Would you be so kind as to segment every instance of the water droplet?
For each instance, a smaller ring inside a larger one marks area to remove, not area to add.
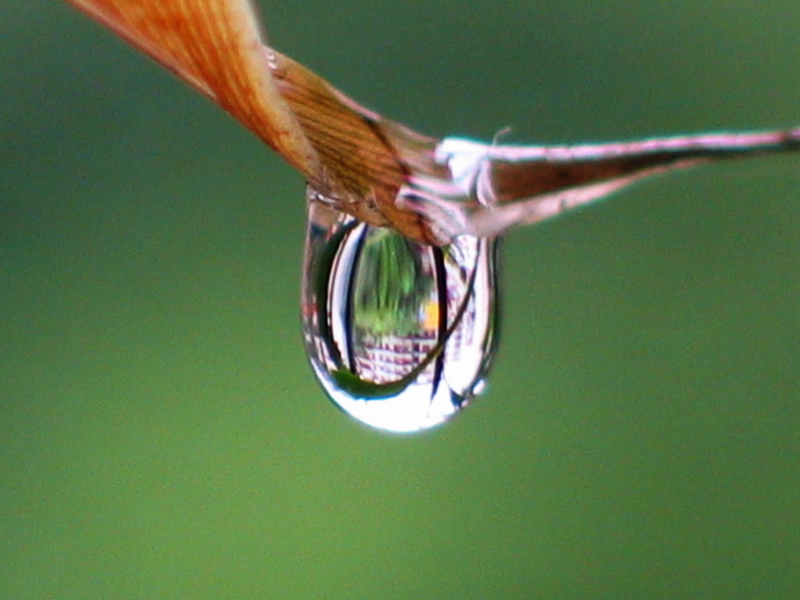
[[[357,419],[376,428],[399,432],[419,431],[443,423],[460,411],[482,388],[497,337],[495,267],[496,241],[466,236],[457,237],[450,245],[440,248],[416,244],[390,229],[372,227],[321,203],[315,194],[310,195],[302,296],[302,314],[305,345],[312,366],[324,390],[337,405]]]

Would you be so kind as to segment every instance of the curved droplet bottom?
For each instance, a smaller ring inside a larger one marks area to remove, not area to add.
[[[371,227],[320,202],[320,197],[310,192],[302,293],[302,316],[305,347],[315,374],[329,397],[348,414],[370,426],[396,432],[414,432],[436,426],[451,418],[482,390],[497,337],[495,240],[460,235],[450,245],[440,248],[416,244],[390,229]]]

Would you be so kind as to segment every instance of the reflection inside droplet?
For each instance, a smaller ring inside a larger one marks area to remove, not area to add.
[[[372,227],[320,203],[318,195],[310,194],[302,296],[302,313],[304,338],[310,362],[325,391],[338,406],[362,422],[381,429],[402,432],[422,430],[447,421],[481,391],[496,338],[495,240],[460,235],[448,246],[440,248],[416,244],[390,229]]]

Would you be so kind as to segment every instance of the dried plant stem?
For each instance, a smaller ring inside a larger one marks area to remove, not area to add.
[[[495,236],[514,225],[536,222],[607,195],[645,177],[722,158],[799,150],[800,130],[682,136],[629,142],[567,146],[504,146],[451,138],[443,140],[420,135],[357,104],[310,70],[265,45],[252,4],[247,0],[67,0],[164,65],[235,116],[302,173],[314,191],[312,197],[371,225],[392,227],[408,238],[425,244],[444,245],[460,234]]]

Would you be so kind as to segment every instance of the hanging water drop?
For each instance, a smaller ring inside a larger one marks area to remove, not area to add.
[[[324,390],[339,407],[357,419],[376,428],[400,432],[418,431],[443,423],[460,411],[484,386],[484,381],[496,340],[495,240],[461,235],[442,248],[418,244],[390,229],[370,226],[321,203],[315,194],[310,194],[302,296],[302,315],[305,346],[312,366]]]

